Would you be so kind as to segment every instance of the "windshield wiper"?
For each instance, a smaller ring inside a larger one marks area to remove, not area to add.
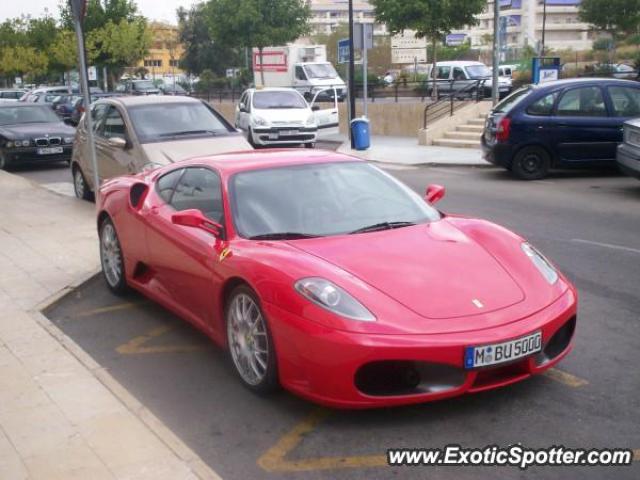
[[[251,240],[288,240],[295,239],[318,238],[319,235],[308,234],[296,232],[277,232],[275,233],[269,233],[257,235],[248,238]]]
[[[182,131],[165,133],[158,135],[161,137],[178,136],[185,135],[208,134],[213,135],[217,135],[217,132],[210,130],[185,130],[187,131]]]
[[[404,221],[396,221],[394,222],[382,222],[360,228],[348,233],[351,234],[356,234],[370,232],[386,230],[416,225],[414,222]]]

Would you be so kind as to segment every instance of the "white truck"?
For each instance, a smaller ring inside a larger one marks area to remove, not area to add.
[[[326,45],[306,45],[290,44],[285,46],[265,47],[262,52],[262,59],[258,48],[253,49],[253,59],[254,81],[256,87],[290,87],[294,88],[304,95],[307,100],[311,101],[318,97],[328,98],[332,100],[336,97],[338,101],[342,101],[346,96],[347,90],[345,83],[340,77],[331,63],[327,61]]]

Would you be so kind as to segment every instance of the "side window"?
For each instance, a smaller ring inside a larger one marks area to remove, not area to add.
[[[307,78],[302,66],[296,66],[295,69],[295,78],[299,80],[307,80]]]
[[[158,194],[165,202],[169,203],[177,183],[185,169],[179,169],[170,172],[162,176],[156,183],[156,190]]]
[[[537,116],[547,116],[551,115],[553,111],[553,107],[558,94],[559,93],[555,92],[547,95],[539,99],[530,105],[529,106],[526,111],[527,114]]]
[[[108,109],[103,122],[104,125],[101,134],[104,138],[121,138],[126,140],[126,131],[124,121],[120,113],[115,106],[111,105]]]
[[[198,209],[208,218],[216,222],[222,222],[223,218],[223,213],[221,183],[218,175],[211,170],[201,167],[192,167],[187,169],[180,179],[173,195],[169,203],[178,211],[190,209]]]
[[[466,78],[464,71],[459,67],[454,67],[453,72],[453,79],[456,81],[461,80],[465,80]]]
[[[601,89],[598,87],[582,87],[569,90],[563,94],[559,102],[557,112],[557,116],[570,116],[589,117],[608,116]]]
[[[437,67],[436,73],[436,77],[437,79],[448,80],[450,76],[451,68],[452,67],[444,66],[439,66],[441,67]]]
[[[93,128],[94,132],[100,131],[108,105],[109,104],[97,104],[99,105],[94,105],[91,109],[92,118],[93,122]]]
[[[619,117],[631,117],[640,116],[640,89],[628,87],[608,87],[608,91],[612,101],[613,107],[613,115]]]

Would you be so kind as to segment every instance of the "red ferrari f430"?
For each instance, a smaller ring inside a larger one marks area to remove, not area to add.
[[[277,150],[217,155],[185,161],[140,174],[110,179],[100,188],[98,223],[102,268],[108,287],[117,294],[131,287],[173,311],[227,349],[239,378],[248,388],[262,393],[279,386],[320,404],[344,408],[376,407],[424,402],[508,385],[550,368],[570,352],[576,321],[577,291],[549,260],[520,236],[488,221],[444,214],[432,206],[445,194],[442,186],[429,185],[424,199],[398,180],[373,165],[345,155],[318,151]]]

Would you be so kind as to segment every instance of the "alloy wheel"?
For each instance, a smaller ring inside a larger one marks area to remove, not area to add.
[[[102,268],[107,282],[111,288],[117,288],[121,282],[122,276],[122,255],[120,246],[115,229],[112,223],[108,221],[103,226],[101,233],[100,249]]]

